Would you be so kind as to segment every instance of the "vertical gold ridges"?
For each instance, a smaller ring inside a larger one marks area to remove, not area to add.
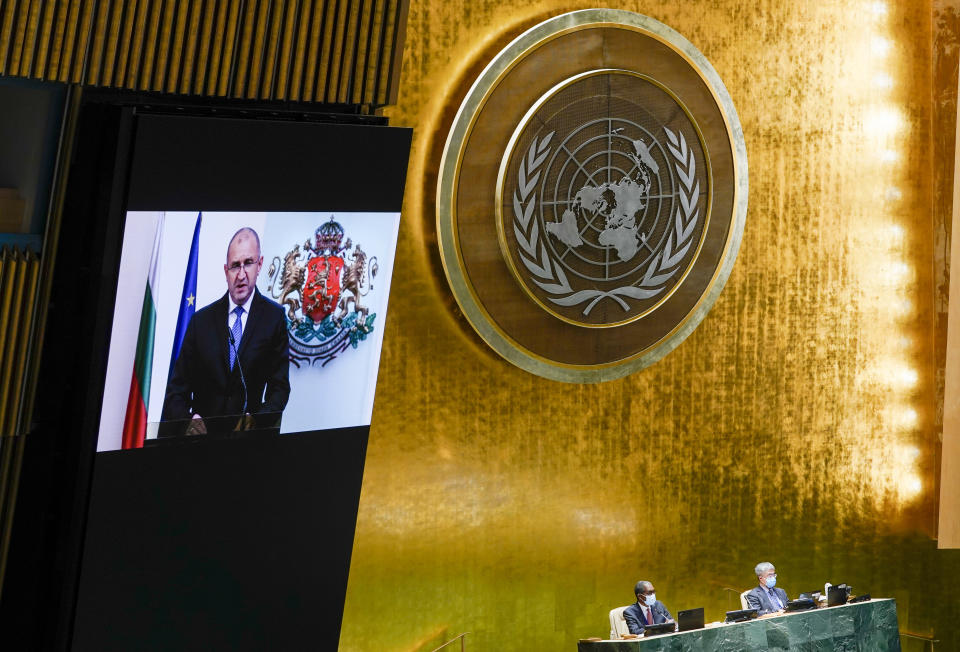
[[[99,85],[100,76],[108,25],[111,0],[102,0],[95,4],[91,14],[93,22],[91,28],[92,28],[86,65],[86,77],[84,83],[92,85]]]
[[[379,27],[382,16],[382,11],[379,0],[365,0],[368,6],[361,16],[362,21],[358,31],[360,36],[354,75],[355,75],[354,92],[351,99],[352,103],[363,103],[364,99],[373,97],[368,91],[370,79],[373,77],[371,68],[372,54],[375,50],[376,44],[374,38],[379,32]]]
[[[365,26],[361,26],[361,34],[365,35],[362,45],[362,57],[358,57],[357,78],[355,97],[360,98],[373,98],[372,87],[372,81],[375,77],[376,54],[378,46],[378,41],[383,15],[383,0],[368,0],[369,8],[365,15]]]
[[[13,36],[9,61],[8,68],[12,74],[18,75],[22,74],[20,66],[22,59],[22,53],[25,36],[28,28],[28,19],[30,11],[31,0],[19,0],[15,6],[17,10],[15,18],[16,21],[15,32]]]
[[[227,9],[226,3],[215,3],[208,8],[204,17],[204,31],[206,43],[201,52],[201,59],[198,63],[198,78],[194,86],[194,93],[202,95],[216,95],[217,81],[217,62],[220,58],[224,42],[228,38],[225,32]]]
[[[337,50],[340,59],[337,68],[337,82],[333,89],[333,101],[340,103],[348,103],[352,84],[352,69],[355,56],[357,25],[358,5],[362,6],[363,0],[345,0],[344,14],[342,18],[342,37]]]
[[[118,85],[129,88],[136,88],[140,75],[145,53],[144,45],[148,19],[150,15],[150,3],[146,0],[138,0],[136,9],[134,13],[132,28],[132,35],[128,60],[124,77],[118,81]]]
[[[386,67],[386,76],[382,101],[376,102],[381,105],[389,105],[396,104],[399,91],[399,84],[401,73],[402,57],[405,40],[405,35],[409,5],[409,0],[396,0],[398,9],[390,15],[393,21],[390,38],[389,55],[382,60],[381,65]]]
[[[217,78],[216,95],[226,96],[232,93],[233,77],[235,70],[235,54],[240,39],[241,17],[241,9],[238,3],[231,3],[223,32],[223,44],[219,59],[220,63]]]
[[[42,79],[59,80],[60,68],[60,62],[65,43],[67,30],[67,21],[71,3],[67,0],[58,0],[53,3],[54,8],[50,10],[50,27],[46,34],[46,44],[43,48],[43,63],[40,67],[39,75]]]
[[[9,250],[7,246],[3,246],[0,250],[0,337],[5,336],[6,330],[6,322],[9,318],[10,311],[7,302],[8,293],[7,289],[12,272],[13,262],[9,255]],[[0,438],[9,436],[3,428],[6,417],[6,412],[7,408],[6,403],[0,394]],[[3,343],[6,340],[0,340],[0,369],[2,369],[3,353]]]
[[[186,38],[187,20],[189,12],[189,3],[184,0],[178,3],[179,11],[175,12],[172,30],[172,37],[168,49],[165,73],[165,81],[161,89],[168,93],[178,93],[182,70],[184,43]]]
[[[29,363],[28,351],[30,334],[36,303],[35,299],[39,283],[40,269],[40,262],[37,255],[28,250],[24,256],[24,290],[20,301],[21,313],[17,342],[14,349],[16,357],[13,363],[12,389],[11,404],[17,405],[17,411],[11,415],[10,430],[16,434],[21,434],[26,430],[23,425],[28,416],[22,413],[22,399],[27,367]]]
[[[160,38],[161,17],[163,5],[162,1],[156,0],[150,3],[142,46],[141,61],[131,87],[142,89],[151,89]]]
[[[240,17],[240,36],[236,45],[237,54],[233,60],[233,70],[232,87],[227,90],[234,97],[245,97],[250,75],[250,68],[251,54],[255,37],[254,29],[257,22],[258,0],[250,0],[245,4],[243,13]]]
[[[263,75],[263,61],[267,47],[267,34],[271,17],[273,12],[273,0],[256,0],[258,8],[253,26],[250,55],[246,64],[248,68],[248,81],[244,97],[250,99],[259,98],[259,88]]]
[[[286,88],[286,99],[297,101],[302,100],[303,82],[303,75],[307,44],[311,34],[310,29],[311,25],[313,1],[309,0],[299,0],[297,10],[295,29],[296,38],[291,40],[290,68]]]
[[[40,31],[40,24],[43,12],[43,2],[40,0],[31,0],[28,21],[27,33],[24,39],[20,65],[20,75],[28,77],[32,76],[32,69],[35,57],[38,36]]]
[[[9,538],[22,458],[24,438],[16,436],[23,434],[19,425],[22,391],[28,363],[27,351],[38,284],[40,266],[37,257],[29,251],[23,253],[3,247],[0,251],[0,534],[0,584],[1,588],[9,546]]]
[[[363,41],[360,29],[362,21],[364,7],[369,4],[369,0],[350,0],[348,9],[347,24],[343,49],[343,58],[341,62],[341,82],[338,94],[341,103],[352,103],[352,99],[357,83],[356,67],[360,54],[360,48]]]
[[[131,56],[135,56],[136,50],[131,49],[134,37],[135,21],[141,0],[126,0],[122,3],[122,10],[116,12],[116,19],[118,26],[117,31],[112,33],[118,35],[110,40],[117,42],[113,46],[115,54],[111,59],[115,62],[109,75],[105,77],[102,83],[109,86],[123,86],[129,69],[131,65],[130,60]]]
[[[273,87],[270,97],[283,100],[290,99],[289,92],[292,71],[294,68],[292,54],[298,35],[298,30],[301,0],[287,0],[283,20],[283,24],[280,34],[280,40],[276,62]]]
[[[171,40],[174,29],[175,9],[178,0],[156,0],[157,4],[161,6],[159,17],[159,25],[156,36],[156,40],[150,81],[145,90],[163,91],[167,67]]]
[[[22,324],[24,309],[24,299],[23,295],[26,263],[21,252],[4,247],[0,255],[4,259],[4,274],[0,284],[0,434],[6,437],[13,436],[19,393],[12,385],[14,374],[14,361],[16,357],[16,348],[19,342],[19,330],[28,326]],[[32,302],[32,295],[27,301]]]
[[[71,72],[74,62],[82,59],[82,54],[78,56],[75,48],[77,43],[83,40],[79,38],[83,28],[81,24],[84,13],[82,9],[83,0],[70,0],[67,4],[67,9],[63,31],[63,43],[56,64],[56,71],[50,78],[62,82],[70,82],[73,78]]]
[[[209,61],[212,47],[218,35],[212,33],[217,9],[217,3],[212,3],[204,0],[201,7],[196,34],[196,47],[194,57],[194,64],[192,68],[192,79],[186,92],[190,94],[204,94],[209,72]]]
[[[401,32],[400,12],[405,16],[407,0],[0,0],[0,74],[162,92],[336,103],[383,105],[394,93]]]
[[[0,74],[9,74],[8,66],[9,56],[14,35],[13,22],[17,0],[0,0]]]
[[[76,34],[71,56],[70,64],[66,71],[67,77],[64,81],[69,81],[75,83],[83,81],[83,73],[87,60],[91,42],[95,15],[94,8],[98,0],[82,0],[78,9],[78,16],[80,23],[80,27]]]
[[[122,27],[126,4],[126,0],[112,0],[109,4],[108,30],[104,44],[104,53],[99,74],[95,84],[103,86],[112,86],[115,69],[122,63],[118,61],[121,40],[120,33]]]
[[[0,592],[2,589],[9,549],[10,534],[12,530],[14,509],[16,502],[19,477],[19,472],[22,465],[25,437],[16,437],[5,441],[0,437]]]
[[[299,99],[306,101],[315,101],[319,80],[317,73],[322,58],[320,53],[322,45],[326,11],[326,6],[329,0],[310,0],[311,14],[309,31],[310,35],[307,42],[306,59],[303,74],[302,91]]]
[[[342,57],[343,40],[346,20],[346,12],[348,0],[334,0],[334,11],[330,27],[329,36],[325,34],[324,40],[326,57],[325,76],[326,82],[321,101],[329,103],[337,103],[337,89],[339,85],[340,61]]]
[[[16,434],[16,429],[21,386],[23,382],[23,373],[26,366],[26,338],[30,332],[30,319],[33,315],[34,295],[39,267],[35,256],[15,250],[4,254],[7,259],[8,272],[2,299],[4,317],[0,318],[0,332],[3,344],[0,354],[0,431],[9,436]]]
[[[57,0],[47,0],[41,4],[40,13],[37,22],[37,32],[33,40],[33,52],[31,64],[28,75],[41,79],[47,79],[46,65],[49,59],[51,44],[52,46],[54,20],[56,16],[59,3]]]
[[[376,45],[376,56],[372,64],[373,71],[370,81],[370,91],[367,96],[376,104],[383,104],[383,98],[385,94],[382,90],[382,81],[388,77],[391,63],[390,50],[388,46],[389,40],[392,34],[392,18],[397,8],[396,4],[398,0],[383,0],[382,14],[377,27],[378,33]]]
[[[200,5],[204,0],[187,0],[186,6],[182,6],[183,26],[180,44],[177,50],[177,80],[175,84],[175,92],[182,94],[190,94],[194,71],[193,67],[199,35]]]
[[[271,98],[275,96],[272,90],[275,86],[276,65],[280,42],[282,38],[282,26],[284,19],[286,0],[277,0],[271,3],[271,9],[264,30],[264,43],[259,66],[260,83],[255,91],[255,96],[259,98]]]
[[[373,92],[371,96],[376,104],[383,105],[386,101],[392,66],[394,49],[395,17],[400,8],[401,0],[385,0],[384,16],[380,28],[380,39],[376,67],[376,74],[373,84]]]

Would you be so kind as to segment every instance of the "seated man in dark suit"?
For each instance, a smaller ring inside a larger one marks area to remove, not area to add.
[[[288,339],[283,311],[278,304],[262,296],[256,288],[256,281],[262,265],[259,237],[253,229],[243,227],[229,241],[224,271],[228,290],[223,297],[195,313],[188,324],[179,355],[167,384],[161,420],[192,420],[188,435],[207,432],[202,417],[281,412],[286,405],[290,390],[289,380]],[[160,436],[184,433],[168,430],[160,430]]]
[[[789,599],[783,588],[775,588],[777,576],[774,566],[768,562],[762,562],[755,567],[755,571],[759,584],[748,593],[746,597],[748,608],[757,610],[759,615],[783,612]]]
[[[673,622],[672,616],[663,604],[656,599],[654,586],[648,581],[639,581],[635,586],[636,603],[631,605],[624,610],[623,615],[631,634],[643,634],[644,630],[647,625],[669,622]]]

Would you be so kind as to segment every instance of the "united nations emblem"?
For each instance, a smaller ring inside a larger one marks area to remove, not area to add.
[[[732,269],[743,232],[747,202],[746,148],[733,102],[712,66],[692,44],[668,26],[645,16],[621,10],[595,9],[563,14],[532,27],[495,55],[468,91],[452,123],[440,165],[437,193],[437,228],[442,262],[453,294],[471,325],[492,348],[515,365],[544,377],[571,382],[597,382],[621,377],[650,365],[678,346],[700,323],[718,297]]]
[[[319,364],[325,366],[349,347],[356,348],[373,330],[376,316],[360,301],[374,289],[372,283],[379,270],[377,256],[368,257],[359,244],[354,245],[349,237],[343,242],[345,231],[333,216],[316,229],[312,240],[308,238],[302,245],[296,243],[283,257],[275,256],[268,270],[270,294],[285,308],[290,344],[290,360],[295,366]]]
[[[504,155],[499,192],[498,228],[504,255],[516,279],[540,306],[563,321],[586,326],[616,326],[647,315],[661,303],[681,280],[698,252],[710,195],[709,163],[695,122],[677,98],[653,79],[623,70],[599,70],[577,75],[551,90],[535,104],[511,140],[512,149]]]

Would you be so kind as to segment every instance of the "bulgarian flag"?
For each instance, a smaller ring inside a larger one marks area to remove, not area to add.
[[[141,312],[136,352],[122,436],[122,449],[142,448],[146,433],[147,419],[156,325],[156,308],[155,299],[158,289],[157,274],[164,218],[162,216],[156,228],[153,248]]]

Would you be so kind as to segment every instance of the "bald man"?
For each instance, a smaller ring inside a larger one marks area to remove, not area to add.
[[[246,227],[236,232],[229,242],[224,267],[227,289],[224,296],[195,313],[188,324],[180,352],[167,385],[161,420],[193,420],[189,433],[205,432],[202,417],[282,412],[288,400],[290,388],[288,376],[288,340],[284,315],[281,306],[259,294],[255,284],[263,263],[258,235],[252,228]],[[180,433],[161,430],[160,435]]]

